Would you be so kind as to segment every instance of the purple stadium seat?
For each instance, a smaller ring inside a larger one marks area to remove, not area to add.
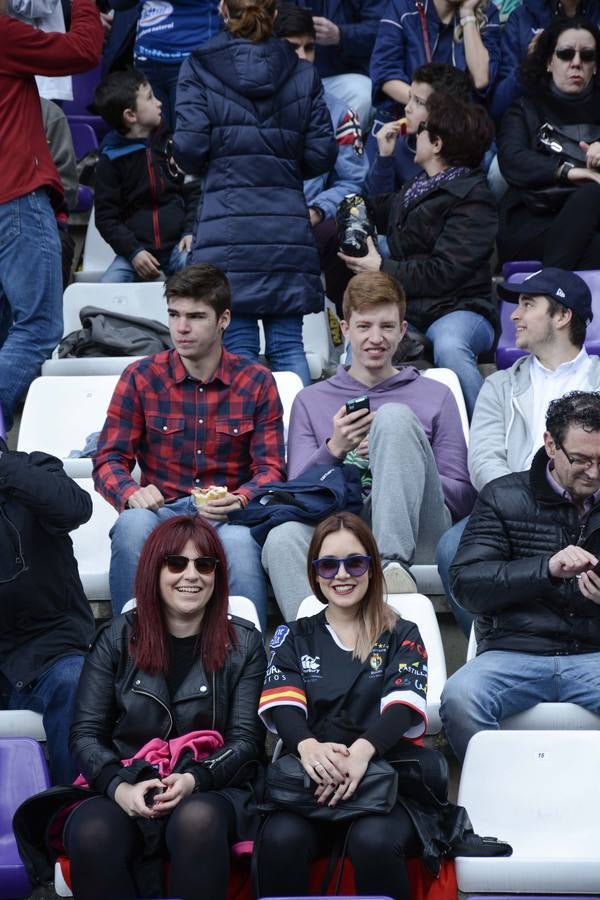
[[[535,272],[542,268],[542,264],[541,261],[534,260],[532,261],[513,261],[505,262],[502,267],[502,275],[504,280],[506,281],[514,274],[519,272],[524,273]]]
[[[77,161],[81,160],[87,153],[98,148],[98,139],[96,133],[91,125],[71,119],[68,120],[74,147],[75,157]]]
[[[12,818],[19,805],[33,795],[46,789],[49,785],[49,781],[45,758],[40,744],[30,738],[0,738],[0,900],[14,900],[31,895],[32,888],[18,852],[12,829]]]
[[[517,359],[526,354],[515,345],[515,327],[510,317],[515,305],[502,300],[499,304],[499,312],[501,320],[501,333],[496,352],[496,364],[499,369],[509,368]],[[587,283],[592,295],[592,308],[594,312],[594,319],[587,327],[585,346],[588,353],[592,355],[600,355],[600,270],[585,270],[577,272]],[[521,270],[513,272],[507,280],[512,283],[523,281],[530,272],[535,270]]]
[[[93,101],[94,91],[101,78],[101,64],[90,71],[72,76],[74,100],[63,102],[63,110],[70,122],[86,124],[92,127],[99,141],[107,133],[109,127],[100,116],[94,115],[89,108]]]

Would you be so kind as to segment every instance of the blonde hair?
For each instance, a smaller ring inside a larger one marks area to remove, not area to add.
[[[488,19],[484,11],[485,0],[480,0],[472,12],[476,19],[476,26],[480,32],[487,25]],[[453,32],[453,40],[457,43],[463,42],[464,38],[464,28],[458,20]]]
[[[369,586],[357,613],[358,634],[352,657],[365,662],[372,650],[374,644],[383,632],[392,630],[399,616],[384,600],[384,592],[387,596],[380,555],[373,534],[365,522],[353,513],[339,512],[328,517],[317,525],[313,534],[307,557],[307,571],[309,583],[316,597],[322,602],[328,603],[321,589],[312,561],[317,558],[324,540],[330,534],[343,530],[351,532],[364,547],[366,555],[371,556]]]
[[[265,40],[272,35],[277,8],[277,0],[226,0],[229,16],[226,26],[228,30],[232,35],[255,42]]]

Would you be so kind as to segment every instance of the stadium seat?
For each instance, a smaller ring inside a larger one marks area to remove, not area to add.
[[[78,162],[88,153],[98,148],[98,139],[96,133],[90,124],[84,121],[78,121],[71,119],[68,124],[70,128],[75,154],[75,158]],[[94,192],[89,186],[80,184],[78,188],[77,204],[73,210],[76,213],[87,212],[91,210],[94,198]]]
[[[296,373],[290,372],[273,372],[273,375],[283,407],[284,442],[287,449],[287,441],[291,409],[295,396],[303,387],[302,381]]]
[[[12,828],[12,818],[18,807],[31,796],[49,787],[49,780],[47,768],[42,748],[35,740],[27,737],[0,738],[0,900],[15,900],[27,897],[31,894],[32,888],[23,863],[18,852]]]
[[[252,622],[257,630],[261,631],[259,619],[254,604],[250,599],[240,595],[229,595],[228,602],[228,607],[229,613]],[[123,605],[121,612],[124,613],[136,608],[136,599],[132,598]]]
[[[95,224],[94,208],[92,207],[87,227],[83,253],[82,268],[74,273],[75,282],[98,282],[115,257],[115,253],[109,245],[101,236]]]
[[[87,124],[93,128],[99,141],[109,130],[108,124],[99,116],[90,111],[95,89],[101,78],[101,63],[91,70],[72,76],[73,100],[63,102],[62,107],[65,114],[70,121]]]
[[[600,733],[591,731],[481,731],[470,740],[461,774],[458,803],[467,809],[475,831],[481,835],[491,835],[509,843],[513,849],[513,856],[490,858],[456,858],[456,870],[459,890],[465,893],[517,894],[597,894],[600,884],[600,817],[600,781],[598,777],[598,763],[600,759]]]
[[[435,612],[429,598],[420,594],[389,594],[386,601],[406,620],[414,622],[418,627],[426,648],[428,657],[428,676],[427,709],[428,723],[427,734],[437,734],[441,729],[441,722],[439,712],[441,694],[447,679],[446,664],[441,636]],[[302,600],[296,618],[298,619],[316,614],[326,607],[313,594]]]
[[[422,370],[422,375],[445,385],[452,391],[458,407],[460,417],[466,444],[468,447],[469,439],[469,422],[464,397],[457,374],[453,370],[446,368],[433,368]]]
[[[28,710],[12,710],[2,709],[0,712],[0,737],[4,738],[9,737],[27,737],[37,741],[46,742],[46,737],[41,714]]]
[[[576,704],[567,702],[549,703],[545,702],[537,704],[529,709],[508,717],[501,721],[500,728],[504,730],[591,730],[600,729],[600,716]],[[477,646],[474,629],[472,625],[470,634],[467,652],[467,663],[476,656]]]
[[[77,484],[89,493],[93,504],[93,513],[89,521],[70,533],[82,583],[87,599],[91,602],[105,601],[110,600],[109,575],[111,548],[109,532],[117,518],[118,513],[101,495],[96,492],[91,478],[76,478]]]
[[[518,348],[515,343],[515,326],[511,319],[511,315],[516,305],[502,300],[499,304],[499,310],[501,321],[501,333],[496,352],[496,363],[499,369],[509,368],[518,358],[527,354]],[[593,320],[587,326],[585,345],[587,352],[592,355],[600,355],[600,270],[584,270],[576,272],[588,284],[592,297],[592,308],[595,314]],[[523,281],[531,271],[521,270],[513,272],[507,280],[511,283],[518,283]]]
[[[303,316],[303,344],[312,380],[320,379],[328,363],[329,357],[329,326],[326,312],[320,312]],[[262,322],[259,319],[259,352],[263,357],[265,353],[265,340]]]
[[[513,274],[518,272],[525,273],[532,273],[537,271],[543,267],[542,261],[536,260],[532,260],[530,261],[511,261],[505,262],[502,266],[502,276],[504,280],[508,280]]]
[[[63,298],[63,336],[81,328],[80,310],[86,306],[100,307],[112,312],[155,320],[168,326],[167,304],[164,294],[164,283],[160,281],[140,283],[73,283],[65,290]]]
[[[100,375],[96,376],[43,376],[33,381],[27,393],[19,431],[17,449],[26,452],[40,450],[53,454],[63,461],[67,473],[74,477],[91,477],[92,460],[88,458],[67,458],[72,449],[82,450],[88,435],[101,430],[105,420],[107,409],[119,376]]]

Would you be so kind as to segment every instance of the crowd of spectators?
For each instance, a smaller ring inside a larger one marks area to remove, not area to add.
[[[95,91],[94,108],[111,130],[101,141],[95,176],[95,221],[115,256],[102,281],[148,281],[164,277],[172,349],[127,365],[115,389],[94,457],[94,487],[120,514],[111,532],[110,587],[114,620],[96,641],[91,659],[123,675],[123,694],[132,679],[127,646],[141,669],[166,680],[171,702],[185,683],[197,634],[165,632],[156,645],[119,614],[134,592],[170,610],[175,592],[196,594],[209,574],[221,621],[206,632],[251,653],[262,678],[266,664],[242,626],[224,625],[226,591],[250,597],[266,632],[269,579],[282,620],[291,621],[315,584],[313,527],[302,520],[284,522],[259,541],[249,514],[272,482],[318,479],[327,468],[339,467],[360,483],[358,509],[371,528],[377,559],[366,576],[394,593],[416,591],[411,565],[435,557],[452,610],[467,636],[475,620],[478,660],[449,679],[441,719],[459,761],[472,734],[553,695],[551,667],[559,660],[564,688],[558,697],[600,713],[598,679],[587,674],[600,653],[600,549],[593,534],[600,488],[600,372],[585,350],[586,329],[593,316],[591,291],[575,270],[600,269],[600,4],[525,0],[502,24],[492,0],[354,0],[313,2],[311,9],[271,0],[220,0],[219,4],[117,0],[101,16],[92,0],[74,0],[65,17],[61,2],[0,0],[0,148],[0,246],[0,410],[7,432],[27,388],[61,337],[63,286],[69,281],[72,252],[67,216],[75,204],[74,157],[58,103],[70,98],[70,76],[98,65],[105,41],[118,47]],[[113,799],[132,818],[142,815],[146,799],[114,768],[136,748],[125,733],[104,763],[86,745],[96,685],[81,681],[74,733],[69,734],[83,662],[94,628],[67,533],[91,517],[90,499],[49,455],[15,453],[0,443],[0,595],[4,596],[0,694],[7,706],[43,712],[53,782],[70,784],[85,759],[90,783],[101,794],[64,837],[81,873],[99,862],[78,832],[112,830],[110,846],[135,850],[136,832],[114,810]],[[324,288],[339,313],[347,360],[333,376],[312,384],[302,341],[303,315],[324,309]],[[188,837],[209,816],[222,849],[237,827],[219,800],[214,810],[189,802],[165,832],[170,854],[180,844],[181,897],[206,877],[195,865]],[[456,372],[471,425],[468,452],[457,403],[448,388],[395,361],[408,332],[421,338],[433,364]],[[516,345],[530,355],[484,380],[478,364],[492,353],[500,332],[496,295],[515,306]],[[345,196],[363,194],[372,226],[362,256],[339,252],[337,211]],[[214,786],[214,772],[185,766],[160,783],[166,815],[184,798]],[[281,403],[273,375],[259,360],[259,320],[271,370],[295,372],[304,383],[292,406],[286,453]],[[540,260],[540,270],[518,285],[493,285],[496,262]],[[151,535],[168,535],[171,520],[184,530],[160,560]],[[204,646],[212,675],[233,665]],[[156,586],[140,578],[139,557],[154,565]],[[86,878],[75,873],[79,897],[96,897]],[[346,568],[336,600],[360,579]],[[184,670],[173,672],[165,660],[178,649]],[[214,485],[222,492],[201,502],[193,494]],[[107,710],[122,701],[111,686],[104,699]],[[257,721],[246,725],[258,752]],[[220,710],[222,731],[229,727],[227,706]],[[257,672],[250,695],[258,702]]]

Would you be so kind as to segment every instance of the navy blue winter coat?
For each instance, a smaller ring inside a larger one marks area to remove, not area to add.
[[[493,94],[491,113],[498,122],[512,102],[522,95],[522,88],[520,76],[520,66],[526,56],[529,45],[535,35],[549,24],[553,18],[562,15],[562,7],[559,0],[523,0],[522,4],[510,14],[502,30],[501,43],[501,57],[498,81]],[[577,13],[588,18],[596,25],[600,26],[600,0],[582,0]]]
[[[303,180],[328,171],[335,162],[337,151],[330,114],[326,106],[318,73],[312,65],[298,59],[290,43],[274,38],[255,43],[223,33],[194,52],[182,66],[178,84],[174,157],[181,168],[191,174],[204,175],[204,194],[196,223],[191,261],[215,264],[225,272],[231,282],[234,312],[249,315],[297,315],[321,310],[323,303],[319,261],[303,192]]]

